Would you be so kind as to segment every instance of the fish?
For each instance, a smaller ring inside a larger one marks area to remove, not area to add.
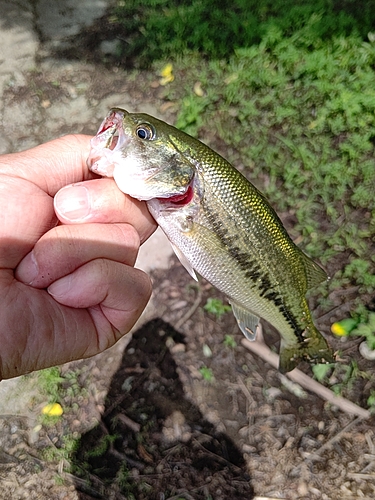
[[[226,295],[240,329],[247,339],[254,341],[261,318],[273,325],[280,333],[279,370],[283,373],[290,371],[304,360],[314,363],[333,363],[333,353],[326,340],[314,325],[306,297],[307,290],[328,278],[325,271],[294,244],[275,211],[262,193],[238,170],[220,155],[197,139],[158,119],[144,113],[131,113],[121,108],[112,108],[91,141],[91,148],[87,163],[90,170],[102,176],[113,177],[119,189],[134,198],[145,201],[151,214],[165,233],[181,263],[193,278],[197,280],[197,273]]]

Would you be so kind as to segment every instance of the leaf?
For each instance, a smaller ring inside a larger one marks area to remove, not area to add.
[[[330,370],[332,366],[332,364],[317,364],[312,366],[312,369],[315,377],[319,382],[323,381],[326,376]]]

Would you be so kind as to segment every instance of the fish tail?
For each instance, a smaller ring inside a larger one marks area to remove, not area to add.
[[[320,363],[332,363],[335,361],[333,352],[326,341],[313,325],[311,328],[310,336],[306,339],[304,343],[292,346],[286,346],[281,343],[280,354],[279,371],[282,373],[286,373],[294,369],[301,361],[305,360],[311,363],[317,364]]]

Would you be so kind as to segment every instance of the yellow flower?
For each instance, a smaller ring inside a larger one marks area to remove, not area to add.
[[[345,336],[349,335],[358,324],[358,320],[356,319],[351,318],[347,318],[340,321],[341,322],[336,322],[331,325],[331,332],[337,336]]]
[[[173,65],[170,63],[166,64],[162,70],[161,69],[160,76],[162,77],[159,81],[160,84],[164,86],[165,85],[166,85],[174,80],[173,69]]]
[[[339,336],[346,336],[347,334],[347,332],[343,326],[339,323],[333,323],[331,326],[331,330],[334,335]]]
[[[50,417],[57,417],[62,415],[63,414],[63,410],[62,406],[58,403],[52,403],[45,406],[44,406],[42,410],[42,414],[43,414]]]

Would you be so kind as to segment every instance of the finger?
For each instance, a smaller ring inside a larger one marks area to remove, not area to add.
[[[14,268],[20,261],[31,249],[40,236],[57,224],[57,219],[53,207],[52,198],[42,190],[37,188],[34,184],[24,180],[0,175],[0,268]]]
[[[112,223],[115,222],[127,222],[132,224],[137,230],[141,238],[141,242],[148,238],[156,228],[156,223],[150,214],[145,203],[131,198],[120,191],[113,179],[96,179],[63,187],[55,196],[54,203],[56,213],[61,222],[68,224],[80,224],[90,222]]]
[[[151,281],[142,271],[103,258],[87,263],[72,274],[54,283],[50,288],[51,294],[22,284],[14,280],[11,272],[3,273],[1,280],[0,299],[2,306],[0,310],[0,379],[13,377],[43,368],[94,355],[109,347],[130,330],[139,317],[149,298],[151,291]],[[78,308],[89,304],[89,309]],[[64,280],[68,285],[63,288]]]
[[[129,224],[85,224],[81,226],[71,225],[64,225],[55,227],[40,238],[33,249],[20,263],[16,271],[15,278],[36,288],[45,288],[58,279],[71,273],[84,264],[99,258],[107,259],[132,266],[135,262],[140,244],[139,236],[136,230]]]
[[[80,308],[88,308],[93,322],[98,332],[105,332],[98,339],[98,345],[94,346],[88,356],[105,349],[117,341],[119,337],[131,329],[145,307],[151,295],[151,280],[144,272],[122,264],[104,259],[97,259],[84,265],[68,276],[62,278],[51,285],[48,290],[55,300],[61,304],[71,307]]]
[[[0,166],[3,173],[8,174],[13,177],[20,177],[35,183],[47,193],[53,196],[61,188],[70,183],[97,177],[88,170],[86,162],[90,149],[90,136],[84,135],[68,135],[23,152],[4,155],[0,158]]]

